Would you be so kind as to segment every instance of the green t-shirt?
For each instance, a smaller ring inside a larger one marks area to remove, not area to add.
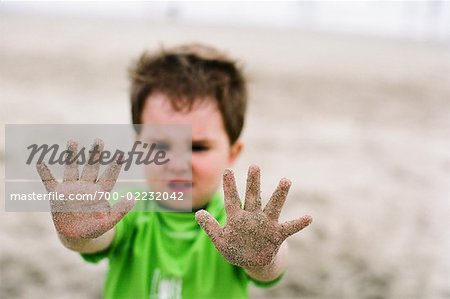
[[[242,268],[230,264],[217,250],[206,234],[200,227],[196,221],[193,212],[154,212],[132,211],[125,216],[115,227],[116,231],[114,240],[107,250],[92,254],[81,254],[87,262],[97,263],[106,256],[109,260],[109,267],[104,288],[104,297],[109,298],[194,299],[234,298],[232,299],[248,298],[248,282],[253,281],[257,286],[264,287],[271,286],[280,280],[282,275],[273,281],[264,283],[256,281],[249,277]],[[215,195],[206,208],[209,213],[218,220],[219,224],[224,225],[226,216],[221,195]]]

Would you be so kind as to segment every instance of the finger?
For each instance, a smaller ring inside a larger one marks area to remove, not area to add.
[[[95,182],[97,178],[100,166],[99,159],[100,155],[103,150],[104,146],[104,144],[102,140],[98,138],[96,138],[93,143],[90,152],[91,153],[87,164],[84,168],[82,172],[80,180],[82,181],[91,182]]]
[[[245,197],[244,210],[251,212],[261,209],[260,186],[260,169],[257,165],[253,165],[249,167],[247,180],[246,191]]]
[[[57,187],[58,183],[51,173],[48,167],[45,162],[41,163],[35,164],[39,175],[47,191],[47,192],[51,192],[55,191],[56,187]]]
[[[267,216],[269,218],[273,220],[278,221],[280,214],[288,193],[289,189],[291,185],[291,181],[285,178],[282,178],[279,183],[276,189],[272,195],[269,201],[266,205],[263,211]]]
[[[107,191],[108,192],[112,190],[115,184],[120,173],[120,171],[122,166],[123,156],[121,155],[114,160],[114,162],[109,165],[104,171],[100,177],[97,182],[103,190]]]
[[[227,216],[232,214],[236,211],[240,209],[241,205],[238,193],[237,191],[236,184],[233,172],[229,169],[225,169],[223,177],[224,199],[225,208]]]
[[[78,145],[76,141],[70,140],[69,140],[67,144],[67,147],[68,155],[66,159],[66,165],[64,171],[63,181],[68,182],[77,181],[79,178],[78,166],[76,157],[77,151],[77,147]]]
[[[306,215],[299,219],[294,220],[286,222],[281,225],[282,226],[281,230],[283,235],[286,238],[298,232],[307,226],[312,222],[312,217],[308,215]]]
[[[200,210],[195,213],[195,217],[197,221],[202,228],[206,233],[214,244],[218,243],[219,239],[219,233],[222,229],[218,222],[206,211],[204,210]]]

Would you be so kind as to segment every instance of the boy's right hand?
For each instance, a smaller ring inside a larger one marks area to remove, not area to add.
[[[132,208],[134,204],[134,200],[121,199],[113,206],[102,196],[97,192],[110,192],[114,186],[121,170],[122,162],[122,157],[118,157],[114,162],[107,167],[101,176],[97,179],[100,166],[98,162],[100,154],[103,150],[103,140],[97,139],[93,142],[92,150],[96,147],[99,150],[91,152],[91,156],[88,161],[97,161],[96,163],[88,163],[84,168],[80,177],[77,162],[74,158],[77,153],[77,142],[69,140],[67,148],[71,161],[65,165],[63,183],[58,183],[45,163],[37,164],[37,170],[45,187],[48,192],[56,192],[64,195],[65,200],[50,200],[51,211],[55,227],[60,236],[67,239],[91,239],[99,237],[114,227]],[[92,200],[69,200],[67,199],[70,194],[87,194],[92,197],[96,194],[98,195]]]

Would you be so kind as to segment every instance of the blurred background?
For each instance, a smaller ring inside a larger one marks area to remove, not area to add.
[[[262,167],[262,195],[265,202],[280,178],[286,176],[294,182],[282,215],[282,221],[310,213],[315,218],[311,227],[289,239],[290,251],[289,269],[282,282],[272,289],[250,289],[251,298],[450,298],[450,55],[449,2],[408,2],[116,2],[26,3],[0,2],[0,116],[3,123],[130,123],[126,69],[143,50],[195,41],[211,44],[225,50],[243,63],[250,83],[250,106],[244,135],[245,151],[236,166],[238,184],[243,195],[247,167],[252,162]],[[0,298],[100,298],[107,264],[91,265],[83,262],[78,255],[64,248],[57,239],[49,213],[7,213],[2,210],[0,220]],[[0,164],[4,168],[4,126],[0,143]],[[1,183],[0,197],[3,205],[4,191]]]

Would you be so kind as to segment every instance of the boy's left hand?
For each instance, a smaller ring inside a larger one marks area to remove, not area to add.
[[[197,221],[210,238],[219,252],[232,264],[242,267],[260,267],[270,265],[284,240],[309,225],[312,221],[311,216],[304,216],[298,219],[278,224],[278,219],[283,205],[286,199],[291,182],[283,178],[264,209],[261,208],[260,189],[260,169],[256,166],[250,166],[247,181],[244,209],[241,208],[241,202],[236,187],[235,179],[231,170],[225,170],[223,178],[225,207],[227,216],[226,223],[223,229],[219,224],[207,211],[201,210],[195,214]]]

